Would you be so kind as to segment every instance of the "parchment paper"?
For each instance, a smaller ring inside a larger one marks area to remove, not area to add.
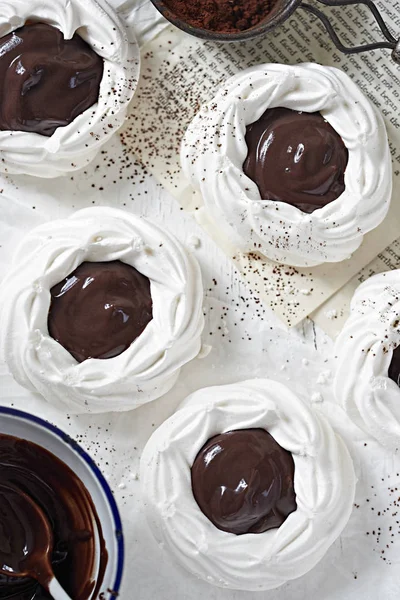
[[[351,299],[357,287],[364,281],[372,275],[389,270],[400,269],[400,238],[377,255],[375,259],[353,278],[340,290],[310,316],[314,322],[324,329],[333,339],[339,334],[346,320],[349,315],[349,311]]]

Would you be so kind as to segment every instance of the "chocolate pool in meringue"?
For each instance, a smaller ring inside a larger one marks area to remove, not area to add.
[[[22,27],[0,39],[0,130],[7,130],[33,132],[45,136],[51,136],[58,127],[64,127],[98,101],[101,81],[103,76],[104,62],[81,37],[76,34],[69,40],[65,40],[61,30],[44,23],[32,23]]]
[[[400,388],[400,346],[398,346],[394,351],[388,374],[389,378],[392,379]]]
[[[257,184],[262,199],[279,201],[291,204],[306,213],[311,213],[337,199],[345,191],[344,175],[348,161],[348,152],[341,137],[319,113],[310,113],[294,111],[286,108],[273,108],[267,110],[258,121],[248,126],[246,132],[246,141],[248,148],[248,154],[243,167],[245,174]]]
[[[192,487],[194,496],[201,510],[216,527],[223,531],[238,535],[249,533],[262,533],[268,530],[280,527],[291,513],[297,510],[296,497],[294,489],[294,462],[291,454],[280,446],[268,432],[263,429],[249,429],[229,432],[213,437],[206,443],[197,456],[192,467]]]
[[[152,300],[149,279],[143,275],[133,267],[120,261],[108,262],[84,262],[72,273],[51,289],[51,303],[48,318],[48,327],[50,335],[64,347],[79,363],[91,358],[110,359],[123,353],[143,331],[152,319]]]
[[[101,531],[100,522],[91,498],[86,488],[69,467],[55,456],[43,448],[31,442],[11,436],[0,434],[0,560],[15,563],[19,556],[14,556],[16,551],[20,552],[21,544],[18,540],[26,540],[26,552],[33,556],[36,550],[31,545],[36,536],[31,524],[18,509],[18,490],[27,495],[38,505],[48,520],[53,534],[53,549],[51,559],[54,574],[68,594],[75,600],[85,600],[96,597],[100,587],[107,563],[107,553]],[[44,600],[49,598],[48,593],[34,579],[10,577],[0,574],[0,598],[18,600]],[[92,579],[95,571],[96,539],[100,535],[100,561],[97,582]]]

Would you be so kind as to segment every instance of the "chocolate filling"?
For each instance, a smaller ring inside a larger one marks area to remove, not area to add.
[[[260,119],[247,127],[246,136],[248,154],[243,167],[244,173],[257,184],[262,199],[279,201],[291,204],[306,213],[311,213],[337,199],[345,189],[344,176],[348,161],[348,152],[341,138],[328,122],[318,113],[297,112],[286,108],[274,108],[266,111]]]
[[[400,388],[400,346],[394,350],[394,351],[391,363],[389,369],[388,375]]]
[[[71,274],[51,289],[52,299],[48,319],[49,334],[57,341],[79,362],[92,358],[107,359],[115,357],[124,352],[143,331],[152,319],[152,301],[149,279],[130,266],[119,261],[108,262],[84,262]]]
[[[0,39],[0,129],[33,132],[46,136],[51,136],[57,128],[66,126],[82,113],[98,101],[104,66],[103,59],[97,55],[85,41],[76,34],[69,40],[65,40],[62,33],[56,28],[43,23],[34,23],[24,26]]]
[[[248,533],[261,533],[271,529],[280,527],[289,515],[297,509],[294,487],[294,462],[291,454],[280,446],[268,432],[262,429],[248,429],[229,432],[211,438],[200,451],[195,460],[191,472],[193,494],[201,510],[218,529],[238,535]]]
[[[17,564],[20,558],[16,551],[20,548],[18,540],[25,539],[27,543],[26,552],[34,556],[35,549],[30,543],[42,533],[34,531],[32,524],[18,509],[18,491],[25,493],[40,507],[50,524],[54,539],[53,551],[51,560],[54,573],[62,586],[74,600],[86,600],[99,590],[101,585],[107,563],[107,554],[97,513],[87,489],[68,466],[42,447],[28,441],[6,435],[0,435],[0,561],[4,564]],[[10,577],[0,574],[0,598],[18,600],[41,600],[52,598],[34,579]],[[95,564],[95,542],[97,531],[100,538],[100,555],[99,576],[96,583],[93,579]]]

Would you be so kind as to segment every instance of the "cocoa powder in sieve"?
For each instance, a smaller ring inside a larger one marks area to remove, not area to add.
[[[259,24],[270,12],[276,0],[164,0],[165,7],[174,15],[194,27],[222,33],[232,33],[247,30]]]

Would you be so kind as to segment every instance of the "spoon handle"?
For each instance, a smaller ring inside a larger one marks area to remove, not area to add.
[[[65,592],[56,578],[53,578],[50,583],[48,587],[49,592],[53,599],[56,600],[72,600],[69,595]]]

